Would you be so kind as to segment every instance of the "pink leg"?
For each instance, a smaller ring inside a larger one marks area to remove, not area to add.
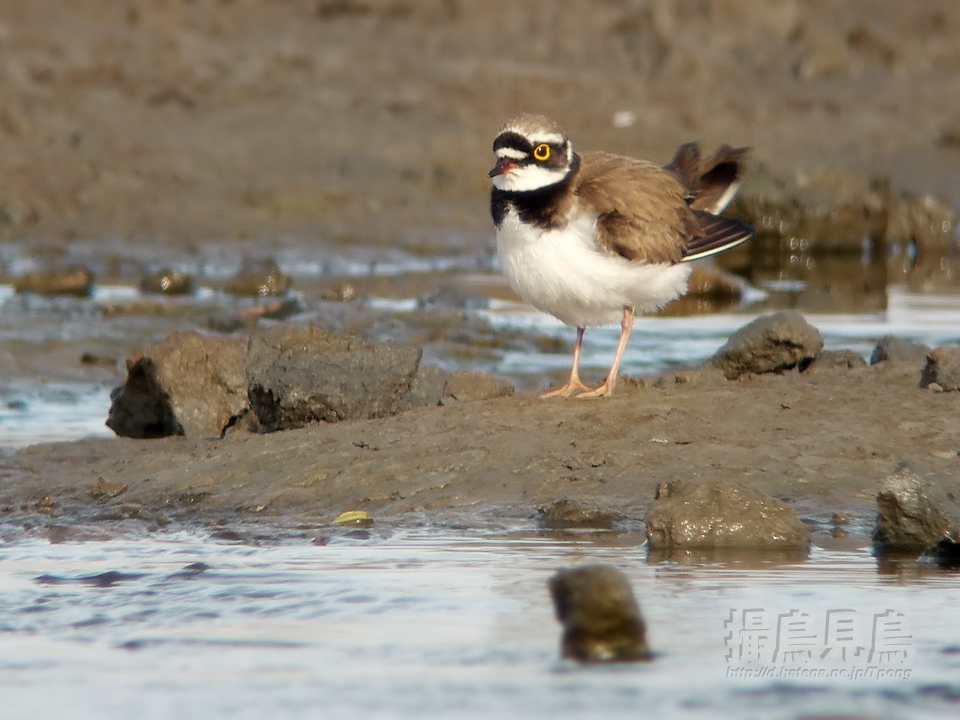
[[[555,390],[539,395],[541,399],[559,396],[566,397],[576,391],[581,391],[589,389],[581,382],[579,376],[579,364],[581,348],[584,331],[584,327],[578,327],[576,340],[573,357],[573,363],[570,375],[566,384]]]
[[[578,399],[600,397],[611,395],[615,386],[620,364],[632,329],[634,317],[633,308],[624,305],[621,327],[621,333],[613,363],[604,383],[596,389],[576,395]]]

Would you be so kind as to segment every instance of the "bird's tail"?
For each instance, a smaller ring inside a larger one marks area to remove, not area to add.
[[[698,143],[692,142],[680,146],[671,162],[663,167],[680,179],[689,190],[688,203],[692,209],[718,215],[729,204],[739,187],[739,179],[742,172],[743,160],[748,148],[733,148],[725,144],[720,146],[713,155],[706,158],[701,157]]]
[[[710,256],[734,247],[752,238],[755,234],[754,228],[738,220],[717,215],[704,211],[695,211],[703,234],[690,240],[686,245],[681,262],[688,262]]]

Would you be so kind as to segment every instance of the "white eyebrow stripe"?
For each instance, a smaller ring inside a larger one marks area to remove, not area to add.
[[[530,143],[535,146],[539,144],[544,143],[551,145],[560,145],[564,143],[564,138],[562,135],[551,133],[546,134],[529,136]]]
[[[529,154],[523,151],[508,147],[500,147],[495,154],[498,158],[508,158],[516,160],[525,160]]]

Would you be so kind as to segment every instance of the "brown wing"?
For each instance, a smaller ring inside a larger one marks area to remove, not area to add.
[[[655,263],[674,263],[682,260],[688,241],[703,234],[698,219],[687,203],[689,191],[675,175],[654,164],[605,153],[585,153],[580,155],[580,170],[576,182],[576,191],[583,204],[599,214],[595,239],[600,247],[631,260]]]

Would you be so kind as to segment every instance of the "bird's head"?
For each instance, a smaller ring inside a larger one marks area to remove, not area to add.
[[[555,122],[541,115],[523,114],[510,119],[500,130],[493,143],[493,150],[498,162],[489,173],[494,187],[506,192],[527,192],[536,191],[562,182],[569,174],[574,164],[574,151],[564,132]]]

